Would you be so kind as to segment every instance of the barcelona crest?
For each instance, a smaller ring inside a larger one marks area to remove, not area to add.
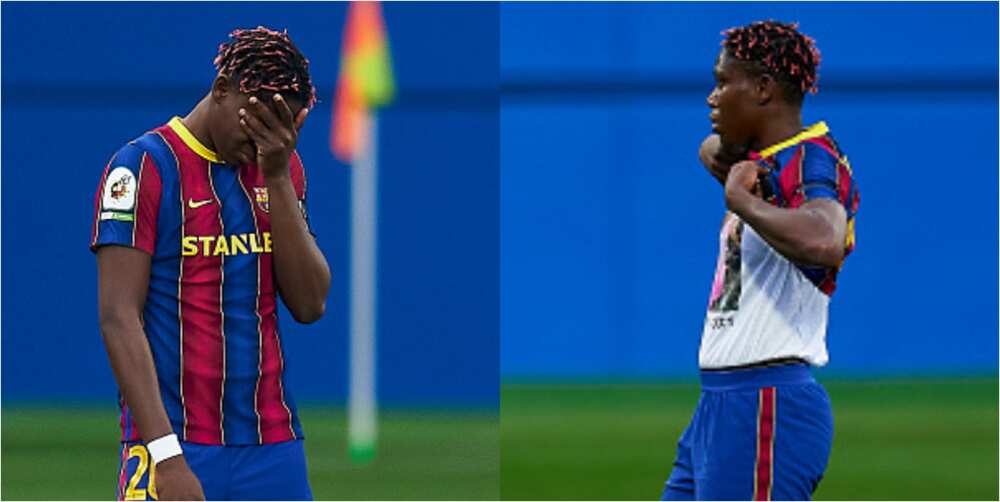
[[[269,213],[269,201],[268,192],[266,187],[254,187],[255,197],[257,204],[260,209],[266,213]]]

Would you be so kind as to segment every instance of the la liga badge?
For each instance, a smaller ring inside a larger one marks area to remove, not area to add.
[[[102,199],[102,206],[104,210],[125,211],[130,211],[134,208],[136,199],[137,183],[136,179],[131,170],[122,166],[112,169],[105,181]]]

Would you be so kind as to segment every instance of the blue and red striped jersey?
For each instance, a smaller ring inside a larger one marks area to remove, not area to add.
[[[96,194],[91,249],[106,245],[130,246],[151,255],[151,273],[142,320],[156,368],[161,396],[173,428],[182,441],[212,445],[268,444],[303,437],[294,402],[287,388],[276,301],[276,282],[272,262],[268,196],[262,172],[256,165],[229,166],[194,137],[177,116],[168,123],[123,146],[106,165]],[[295,151],[290,158],[291,178],[305,217],[306,180],[301,160]],[[120,396],[122,441],[142,439],[130,411]]]
[[[850,163],[833,138],[825,122],[819,122],[790,139],[759,152],[751,152],[751,158],[760,162],[769,169],[765,197],[767,201],[779,207],[797,208],[810,199],[827,198],[838,201],[845,209],[847,217],[847,231],[844,247],[844,260],[855,248],[855,218],[860,202],[859,190]],[[836,279],[839,268],[814,267],[796,264],[805,276],[827,295],[832,295],[836,288]]]

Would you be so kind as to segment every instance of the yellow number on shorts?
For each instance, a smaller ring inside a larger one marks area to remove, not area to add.
[[[125,495],[125,500],[147,500],[147,489],[136,488],[148,468],[149,472],[148,495],[154,499],[158,499],[155,487],[155,464],[150,465],[148,452],[144,445],[134,445],[129,450],[126,462],[134,457],[138,457],[139,463],[135,472],[130,479]]]

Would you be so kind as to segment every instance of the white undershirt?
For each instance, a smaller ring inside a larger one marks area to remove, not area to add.
[[[751,227],[730,212],[726,217],[720,235],[720,254],[703,331],[699,355],[699,367],[706,369],[745,365],[778,358],[798,357],[815,366],[824,366],[828,361],[825,339],[828,315],[829,297],[818,289],[796,266],[773,249]]]

